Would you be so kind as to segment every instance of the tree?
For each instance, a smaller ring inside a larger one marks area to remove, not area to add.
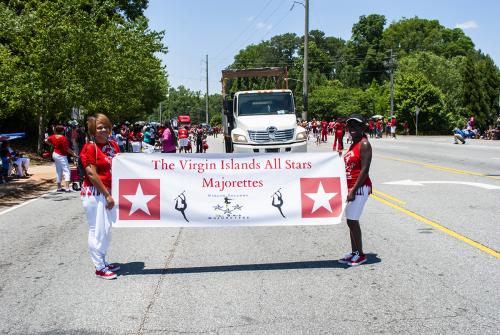
[[[471,39],[465,35],[461,29],[449,29],[442,26],[438,20],[431,20],[415,17],[408,19],[405,18],[399,21],[393,23],[384,31],[382,43],[386,49],[392,49],[396,50],[400,56],[419,51],[428,51],[447,58],[459,56],[466,56],[475,50]]]
[[[141,13],[148,1],[128,1],[128,8],[121,8],[117,1],[62,0],[44,1],[31,0],[27,2],[3,1],[9,5],[0,4],[0,15],[10,24],[0,24],[2,66],[8,74],[14,66],[16,75],[7,82],[6,92],[11,92],[15,99],[8,99],[1,95],[0,106],[8,106],[10,114],[25,115],[31,124],[33,119],[38,120],[40,151],[46,119],[67,120],[72,107],[81,107],[89,113],[105,112],[115,121],[127,119],[133,121],[143,117],[155,107],[165,96],[168,83],[165,71],[155,53],[168,51],[161,41],[164,33],[150,31],[146,20]],[[16,24],[11,24],[14,19]]]
[[[420,108],[419,119],[419,129],[430,131],[443,131],[450,128],[449,121],[441,111],[444,107],[444,99],[443,94],[440,89],[431,84],[427,78],[419,73],[415,74],[407,73],[397,73],[395,80],[395,89],[394,98],[396,109],[396,113],[400,121],[407,120],[411,124],[415,124],[414,112],[416,107]]]
[[[452,59],[447,59],[443,56],[439,56],[430,52],[415,52],[404,57],[399,61],[397,71],[402,74],[418,74],[423,76],[434,86],[438,88],[442,91],[445,104],[443,110],[439,112],[442,113],[444,118],[450,120],[450,127],[454,126],[466,117],[467,113],[463,105],[463,80],[461,70],[465,61],[465,57],[459,56]]]
[[[481,86],[483,104],[482,120],[478,118],[478,121],[483,128],[487,128],[487,126],[493,124],[500,112],[499,106],[500,86],[500,82],[498,74],[498,70],[493,61],[489,56],[480,54],[481,58],[477,63],[477,70]]]

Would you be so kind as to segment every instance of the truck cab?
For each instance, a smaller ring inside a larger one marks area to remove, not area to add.
[[[262,90],[237,92],[234,96],[233,101],[233,127],[231,131],[231,141],[234,152],[253,152],[257,153],[274,152],[306,152],[306,144],[307,136],[304,128],[297,126],[293,95],[291,90],[285,89],[279,90]]]
[[[232,95],[226,95],[226,80],[232,78],[273,76],[281,79],[286,87],[286,69],[278,68],[265,68],[263,69],[237,70],[224,70],[222,79],[224,103],[223,109],[222,122],[224,129],[225,151],[230,152],[256,153],[277,152],[307,152],[307,139],[306,130],[297,124],[293,94],[288,88],[275,89],[238,91]]]

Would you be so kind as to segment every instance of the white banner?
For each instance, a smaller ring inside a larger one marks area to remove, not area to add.
[[[328,153],[248,154],[152,154],[130,153],[119,154],[114,158],[112,171],[113,181],[113,195],[118,211],[116,227],[195,227],[218,226],[324,225],[340,223],[345,206],[347,191],[344,163],[336,152]]]

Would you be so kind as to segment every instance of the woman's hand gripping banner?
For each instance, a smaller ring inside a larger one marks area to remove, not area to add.
[[[114,227],[180,227],[322,225],[340,224],[345,205],[347,190],[344,163],[337,153],[324,153],[254,154],[153,154],[123,153],[114,158],[112,167],[113,185],[113,197],[118,207],[118,219]]]

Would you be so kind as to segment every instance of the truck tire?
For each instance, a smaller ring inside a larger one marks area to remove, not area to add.
[[[233,144],[231,140],[226,138],[225,141],[225,152],[228,153],[232,153],[233,151]]]

